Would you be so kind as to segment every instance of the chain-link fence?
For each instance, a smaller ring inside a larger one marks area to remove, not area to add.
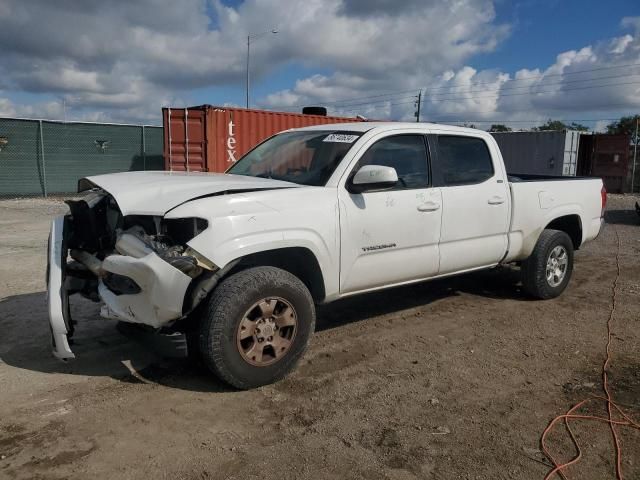
[[[139,170],[162,170],[164,166],[162,154],[163,146],[163,127],[132,125],[125,125],[0,118],[0,198],[47,196],[77,192],[77,181],[83,177],[108,173]]]
[[[632,193],[640,193],[640,145],[636,149],[635,145],[631,145],[629,153],[629,173],[627,183],[631,185],[629,185],[628,191]]]

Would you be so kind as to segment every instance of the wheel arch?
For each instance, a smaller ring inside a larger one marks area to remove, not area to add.
[[[558,230],[564,232],[571,238],[574,250],[578,250],[582,243],[583,233],[582,220],[578,214],[570,214],[558,217],[549,222],[544,228],[544,230]]]
[[[326,289],[324,276],[318,260],[312,251],[305,247],[283,247],[251,253],[239,258],[237,264],[228,272],[227,276],[248,268],[259,266],[269,266],[279,268],[288,272],[299,278],[309,290],[315,302],[320,304],[326,297]]]

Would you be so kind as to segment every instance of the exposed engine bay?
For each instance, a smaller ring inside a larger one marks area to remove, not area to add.
[[[222,202],[221,223],[225,222],[231,211],[237,216],[247,216],[254,230],[256,212],[275,212],[272,208],[260,204],[249,203],[240,194],[249,192],[300,187],[288,182],[243,176],[170,172],[130,172],[109,174],[79,179],[78,190],[85,196],[67,202],[71,212],[52,221],[48,250],[47,277],[47,301],[54,355],[61,359],[75,358],[68,341],[75,331],[68,298],[77,293],[101,305],[101,317],[143,325],[153,329],[186,332],[193,329],[192,312],[215,288],[219,281],[242,261],[236,246],[226,245],[234,252],[224,251],[218,256],[219,268],[211,258],[214,233],[210,224],[213,218],[209,209],[202,209],[202,203],[213,197],[234,195],[234,201]]]
[[[101,317],[148,325],[155,328],[166,326],[183,317],[195,308],[215,284],[218,268],[186,243],[207,228],[207,221],[199,218],[164,219],[163,217],[138,215],[123,216],[112,196],[100,189],[92,189],[84,198],[67,202],[71,211],[64,219],[63,248],[73,260],[68,262],[64,259],[64,287],[67,295],[78,293],[96,302],[103,302]]]

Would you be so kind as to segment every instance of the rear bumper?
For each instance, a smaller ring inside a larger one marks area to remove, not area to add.
[[[591,241],[597,239],[600,235],[604,229],[605,221],[604,217],[600,217],[599,219],[594,219],[592,222],[592,235],[587,240],[587,241]]]
[[[65,286],[65,275],[67,252],[64,242],[64,226],[65,220],[64,216],[59,216],[52,221],[48,250],[47,285],[47,302],[49,321],[52,337],[53,355],[62,360],[66,360],[76,358],[69,345],[69,338],[72,328],[69,312],[68,293]]]

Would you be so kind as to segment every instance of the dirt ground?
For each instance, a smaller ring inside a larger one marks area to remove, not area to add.
[[[78,359],[65,365],[51,357],[45,302],[45,248],[50,219],[65,210],[61,202],[40,200],[0,201],[0,478],[79,479],[219,479],[311,478],[326,479],[542,479],[550,469],[540,450],[539,437],[550,420],[584,397],[602,394],[601,375],[612,286],[616,271],[616,231],[621,245],[611,373],[614,398],[636,418],[640,418],[640,220],[633,211],[634,197],[610,196],[606,228],[598,239],[577,253],[574,276],[567,291],[558,299],[544,302],[527,300],[517,285],[517,272],[505,269],[391,290],[335,303],[319,310],[318,330],[307,354],[294,374],[278,384],[247,392],[233,391],[187,363],[180,337],[159,339],[135,338],[119,333],[114,323],[99,318],[96,304],[76,300],[71,312],[78,321],[74,350]],[[613,445],[607,424],[575,424],[574,430],[583,448],[583,461],[568,470],[569,479],[613,479]],[[640,478],[640,432],[620,429],[625,479]],[[549,440],[560,459],[570,459],[575,453],[565,432],[559,427]],[[584,412],[604,414],[603,405],[595,405]]]

